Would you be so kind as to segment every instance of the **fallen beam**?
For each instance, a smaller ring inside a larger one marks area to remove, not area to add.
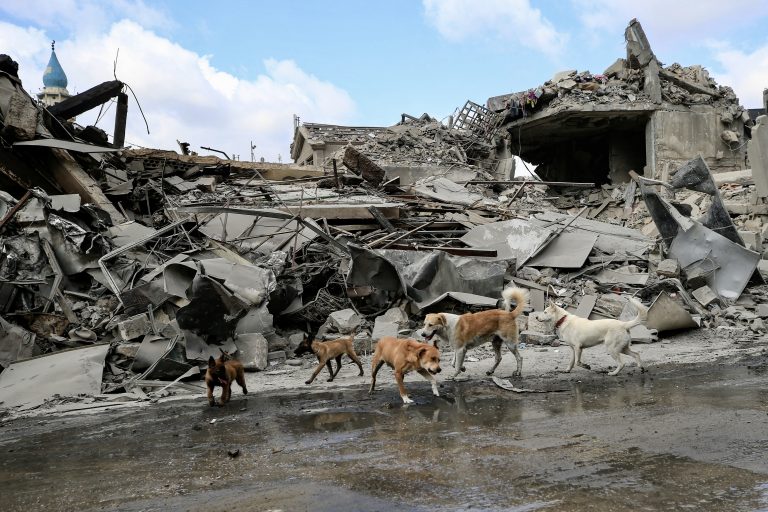
[[[106,102],[120,93],[123,88],[124,84],[117,80],[113,80],[98,85],[48,108],[48,111],[55,116],[64,119],[70,119],[90,110]]]

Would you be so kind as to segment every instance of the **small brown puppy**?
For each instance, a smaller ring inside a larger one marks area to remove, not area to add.
[[[359,376],[364,375],[362,364],[354,350],[352,336],[324,342],[310,337],[306,337],[294,352],[295,357],[311,352],[315,354],[318,359],[319,363],[312,375],[304,384],[310,385],[324,367],[327,366],[330,376],[327,381],[332,382],[340,370],[342,356],[345,354],[356,363],[360,370]],[[331,361],[335,358],[337,366],[334,373]]]
[[[238,361],[232,358],[228,352],[221,350],[221,354],[218,359],[214,359],[213,356],[209,357],[205,380],[208,389],[207,394],[209,405],[214,407],[215,401],[213,394],[214,389],[217,385],[222,387],[221,402],[221,406],[229,401],[231,397],[231,391],[232,381],[236,381],[242,389],[243,394],[247,394],[243,365]]]
[[[423,377],[431,382],[433,394],[439,396],[437,384],[434,375],[441,372],[439,351],[435,346],[425,343],[421,343],[412,339],[399,339],[392,337],[382,337],[377,343],[372,362],[372,376],[369,394],[373,393],[375,386],[377,373],[381,367],[385,363],[393,369],[403,403],[409,404],[414,402],[409,398],[405,389],[403,380],[406,373],[415,370]]]

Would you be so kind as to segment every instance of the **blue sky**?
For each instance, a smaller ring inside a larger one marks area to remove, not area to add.
[[[482,103],[490,96],[534,87],[564,68],[600,72],[624,54],[623,31],[631,17],[639,18],[659,59],[664,63],[703,64],[720,83],[733,86],[747,108],[759,106],[763,86],[768,88],[768,1],[665,0],[478,0],[296,1],[188,1],[4,0],[0,5],[0,50],[17,59],[25,88],[33,94],[39,90],[51,39],[57,39],[57,54],[68,75],[70,92],[77,92],[112,78],[112,62],[119,47],[118,77],[133,86],[149,119],[151,134],[147,134],[135,107],[131,105],[127,141],[142,145],[176,149],[175,139],[188,140],[193,147],[212,146],[247,158],[250,139],[257,144],[256,156],[287,161],[294,112],[305,121],[371,125],[393,125],[403,112],[418,115],[425,112],[442,119],[469,99]],[[99,124],[110,133],[112,120],[108,114]],[[80,117],[80,123],[93,121],[95,113]]]

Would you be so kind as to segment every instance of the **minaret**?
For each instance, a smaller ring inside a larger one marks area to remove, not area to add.
[[[43,82],[44,86],[41,92],[37,95],[39,100],[46,106],[52,106],[62,101],[70,96],[66,88],[68,81],[65,73],[56,55],[54,47],[56,41],[52,41],[51,47],[52,51],[49,61],[43,76]]]

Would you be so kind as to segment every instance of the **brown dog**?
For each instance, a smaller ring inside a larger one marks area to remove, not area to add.
[[[327,381],[332,382],[340,370],[342,356],[345,354],[356,363],[359,368],[359,376],[364,375],[362,364],[354,350],[352,337],[344,337],[324,342],[313,338],[315,337],[306,337],[294,352],[295,357],[311,352],[315,354],[318,359],[319,363],[312,375],[304,384],[310,385],[324,367],[327,366],[330,376]],[[334,373],[331,361],[335,358],[337,366]]]
[[[213,394],[214,389],[217,385],[222,387],[222,392],[220,401],[222,406],[230,400],[232,381],[236,381],[242,389],[243,394],[247,394],[243,365],[238,361],[231,358],[230,354],[225,351],[221,350],[221,354],[218,359],[214,360],[213,356],[209,357],[205,380],[208,389],[207,394],[209,405],[214,407],[215,401]]]
[[[463,363],[467,350],[486,342],[491,342],[495,353],[495,364],[486,374],[491,376],[501,361],[501,345],[503,341],[515,357],[517,365],[514,375],[521,376],[522,358],[518,350],[518,330],[516,319],[528,304],[528,290],[511,287],[503,291],[504,310],[490,310],[477,313],[469,313],[461,315],[445,313],[434,313],[426,315],[422,332],[428,342],[436,335],[450,343],[454,350],[453,365],[455,369],[454,378],[465,369]],[[516,307],[510,311],[512,299],[516,302]]]
[[[403,403],[409,404],[414,402],[409,398],[405,389],[403,380],[406,373],[415,370],[423,377],[431,382],[433,394],[439,396],[437,384],[434,375],[441,372],[440,363],[440,355],[438,349],[434,346],[411,339],[399,339],[392,337],[382,337],[377,343],[372,362],[372,373],[369,394],[373,393],[375,386],[377,373],[381,367],[385,363],[393,369]]]

